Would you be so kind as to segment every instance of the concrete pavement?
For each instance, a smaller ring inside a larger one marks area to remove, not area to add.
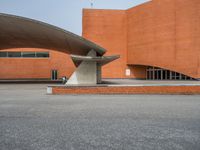
[[[0,84],[0,150],[62,150],[69,149],[73,150],[86,149],[88,150],[93,149],[118,149],[155,150],[159,149],[198,150],[200,149],[200,95],[182,95],[178,96],[164,95],[89,95],[53,95],[55,96],[46,95],[46,84]]]

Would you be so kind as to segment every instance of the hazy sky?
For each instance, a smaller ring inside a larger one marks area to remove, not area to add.
[[[75,33],[81,35],[82,31],[82,8],[90,8],[90,0],[0,0],[0,13],[5,13],[17,15],[26,17],[38,20],[58,26],[67,30]],[[94,2],[94,8],[111,9],[126,9],[145,2],[149,0],[93,0]]]

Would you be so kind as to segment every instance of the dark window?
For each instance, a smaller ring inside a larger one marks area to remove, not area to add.
[[[170,77],[170,72],[171,71],[167,70],[167,78],[169,81]]]
[[[150,79],[150,75],[149,71],[145,72],[147,73],[147,79]]]
[[[160,69],[162,68],[151,67],[147,67],[147,71],[146,69],[147,75],[147,79],[154,80],[194,80],[194,79],[185,75],[181,74],[180,73],[168,70]]]
[[[48,58],[49,56],[49,52],[10,52],[6,51],[6,52],[4,51],[2,52],[0,52],[0,57],[3,58],[8,58],[6,57],[10,58],[8,57],[19,58],[37,58],[35,57],[40,58]]]
[[[168,79],[166,77],[166,70],[163,70],[163,80],[164,80]]]
[[[8,57],[21,57],[21,52],[8,52]]]
[[[191,80],[191,78],[187,76],[187,80]]]
[[[22,52],[22,57],[35,57],[35,52]]]
[[[7,57],[7,52],[0,52],[0,57]]]
[[[153,80],[154,79],[153,76],[153,71],[150,71],[150,74],[151,78],[149,79]]]
[[[186,78],[186,76],[184,75],[182,75],[182,80],[185,80]]]
[[[45,57],[49,57],[49,52],[36,52],[36,57],[40,57],[44,58]]]
[[[180,80],[181,80],[185,79],[183,74],[180,74]]]
[[[180,73],[176,73],[176,78],[177,80],[180,79]]]
[[[161,78],[161,70],[158,70],[158,78],[157,76],[158,80],[161,80],[162,76]]]
[[[157,70],[154,71],[154,76],[155,78],[153,79],[157,80],[158,78]]]

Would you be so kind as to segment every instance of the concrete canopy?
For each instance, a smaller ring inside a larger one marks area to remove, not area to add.
[[[119,58],[119,56],[108,56],[102,57],[106,51],[105,49],[77,35],[63,29],[56,27],[52,25],[31,19],[5,14],[0,13],[0,50],[12,48],[42,48],[59,51],[73,55],[71,56],[77,68],[75,72],[72,74],[67,83],[69,85],[73,84],[77,85],[84,84],[94,84],[101,83],[101,69],[102,65],[106,64],[114,60]]]
[[[102,66],[107,64],[121,57],[119,55],[107,56],[98,57],[84,56],[75,55],[71,55],[70,54],[71,58],[76,66],[80,66],[79,65],[82,61],[95,62]]]
[[[97,51],[97,55],[98,55],[102,56],[106,51],[105,49],[87,40],[82,37],[65,30],[52,25],[31,19],[26,18],[12,15],[4,14],[0,13],[0,50],[12,48],[42,48],[54,50],[64,52],[70,54],[83,55],[87,55],[87,53],[91,50]]]

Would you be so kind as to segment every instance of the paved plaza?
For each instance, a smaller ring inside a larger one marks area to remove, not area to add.
[[[143,80],[127,79],[103,79],[103,84],[108,85],[115,86],[113,85],[119,86],[117,85],[132,86],[173,86],[173,85],[177,86],[194,85],[200,86],[200,81],[194,80]]]
[[[134,150],[164,150],[162,149],[171,150],[200,150],[200,95],[47,95],[46,90],[47,84],[0,84],[0,150],[80,150],[110,150],[115,149]]]

